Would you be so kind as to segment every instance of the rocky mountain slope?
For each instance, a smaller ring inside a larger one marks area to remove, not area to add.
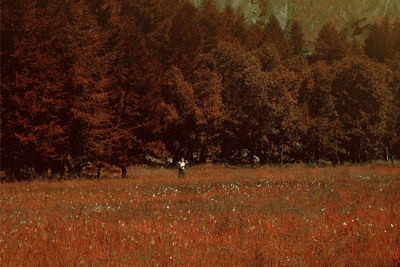
[[[328,21],[331,21],[345,30],[355,34],[360,33],[359,29],[361,29],[371,23],[372,23],[386,15],[393,18],[400,17],[400,0],[215,0],[216,7],[221,8],[229,4],[236,9],[240,9],[245,15],[248,22],[265,22],[271,14],[275,15],[281,23],[282,27],[286,27],[290,21],[294,19],[300,21],[307,39],[313,40],[321,26]],[[194,0],[194,4],[198,4],[203,0]]]

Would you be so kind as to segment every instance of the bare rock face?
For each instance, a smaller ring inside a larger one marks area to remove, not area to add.
[[[216,0],[215,3],[218,8],[223,9],[226,5],[230,5],[234,8],[244,13],[248,23],[260,23],[267,22],[270,15],[274,14],[284,29],[291,21],[296,20],[300,22],[303,28],[305,35],[308,40],[314,40],[321,26],[329,20],[351,34],[357,35],[362,33],[362,29],[384,16],[388,16],[393,18],[400,17],[400,0]],[[201,0],[192,0],[197,5],[201,4]]]

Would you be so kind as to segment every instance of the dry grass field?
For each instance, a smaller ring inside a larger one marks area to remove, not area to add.
[[[221,166],[198,166],[188,169],[185,179],[177,179],[177,170],[155,169],[137,167],[129,169],[129,177],[125,179],[104,177],[98,180],[71,180],[55,182],[41,181],[0,184],[0,266],[400,266],[400,168],[373,165],[314,168],[297,165],[289,167],[230,168]]]

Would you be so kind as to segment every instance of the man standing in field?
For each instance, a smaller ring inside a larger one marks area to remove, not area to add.
[[[189,164],[189,162],[182,157],[180,161],[179,161],[177,165],[178,165],[179,169],[179,178],[183,178],[185,174],[185,169],[187,164]]]

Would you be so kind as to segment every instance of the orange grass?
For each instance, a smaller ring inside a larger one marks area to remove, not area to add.
[[[396,266],[400,265],[400,169],[377,166],[324,168],[309,168],[300,165],[286,168],[261,167],[253,169],[247,168],[230,168],[219,166],[200,166],[188,169],[187,176],[179,181],[176,170],[151,169],[143,167],[130,168],[128,179],[79,180],[56,182],[25,182],[0,185],[0,266],[9,266],[185,266]]]

